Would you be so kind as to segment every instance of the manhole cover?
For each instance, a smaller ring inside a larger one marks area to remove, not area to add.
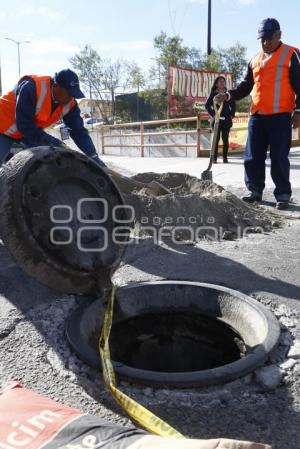
[[[211,284],[180,281],[160,281],[133,284],[118,288],[116,292],[113,324],[110,340],[111,355],[116,373],[119,377],[136,382],[177,387],[185,387],[211,385],[230,381],[249,373],[265,362],[278,344],[280,329],[278,322],[275,317],[268,309],[252,298],[231,289]],[[98,342],[105,310],[105,298],[101,298],[77,310],[68,321],[66,331],[68,341],[81,358],[94,367],[100,367],[100,358],[98,352]]]
[[[122,225],[126,216],[126,210],[123,206],[124,201],[118,189],[107,173],[87,157],[79,152],[46,146],[42,146],[20,152],[1,168],[0,185],[1,196],[0,211],[0,221],[1,237],[7,249],[17,262],[18,266],[44,284],[50,287],[66,293],[89,294],[99,293],[105,286],[110,284],[110,276],[121,260],[129,235],[129,228]],[[114,233],[117,229],[119,234],[114,239]]]

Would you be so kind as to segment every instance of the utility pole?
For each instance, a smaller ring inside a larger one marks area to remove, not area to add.
[[[210,55],[211,53],[211,5],[211,0],[208,0],[208,26],[207,43],[207,54]]]

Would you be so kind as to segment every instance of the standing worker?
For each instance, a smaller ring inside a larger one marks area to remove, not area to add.
[[[279,22],[273,18],[267,18],[261,22],[258,32],[258,37],[261,41],[262,50],[250,61],[245,78],[236,88],[226,93],[220,93],[216,97],[219,102],[232,100],[240,100],[251,93],[252,98],[251,113],[248,128],[248,138],[246,146],[244,162],[245,172],[245,182],[250,194],[242,199],[250,203],[261,201],[265,183],[265,163],[268,147],[270,151],[271,167],[271,175],[275,186],[274,195],[276,199],[276,208],[281,209],[287,209],[292,193],[289,179],[290,165],[288,158],[291,144],[291,127],[298,128],[300,124],[300,53],[297,48],[281,43],[281,32]]]
[[[235,102],[231,99],[224,103],[222,110],[216,143],[216,146],[214,154],[214,163],[217,163],[218,153],[218,147],[221,133],[222,134],[223,148],[223,162],[228,163],[229,134],[232,125],[232,119],[235,115]],[[214,121],[215,111],[214,107],[213,102],[214,97],[219,93],[223,93],[227,91],[225,77],[219,75],[215,80],[212,87],[210,95],[205,105],[205,107],[212,119],[212,127]]]
[[[21,78],[14,90],[0,98],[0,165],[4,162],[14,142],[20,142],[26,147],[32,147],[43,145],[64,146],[62,141],[46,133],[44,129],[54,124],[61,118],[70,131],[70,135],[79,149],[101,166],[106,165],[100,160],[88,131],[84,128],[83,121],[80,115],[80,110],[75,99],[84,97],[79,85],[79,80],[77,74],[68,68],[57,72],[54,77],[30,75]]]

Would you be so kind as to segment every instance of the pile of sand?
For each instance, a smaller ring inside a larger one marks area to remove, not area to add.
[[[196,241],[203,238],[216,239],[222,238],[231,239],[244,236],[248,233],[270,231],[272,227],[272,218],[267,212],[255,206],[247,204],[233,194],[227,191],[220,186],[210,181],[204,181],[186,174],[176,173],[166,173],[162,174],[150,173],[142,173],[131,178],[146,183],[153,180],[158,181],[170,190],[172,194],[156,197],[150,195],[143,189],[132,194],[124,195],[126,203],[134,207],[135,215],[134,235],[140,237],[152,236],[160,241],[169,236],[176,240]]]

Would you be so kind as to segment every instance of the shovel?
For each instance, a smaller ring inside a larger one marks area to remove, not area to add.
[[[119,173],[107,167],[102,168],[116,183],[121,192],[126,193],[131,193],[136,190],[145,189],[147,193],[151,194],[155,196],[159,196],[166,195],[172,193],[168,189],[158,182],[156,181],[152,181],[148,183],[145,183],[138,181],[132,179],[122,175]]]
[[[131,179],[107,167],[102,167],[103,171],[105,171],[115,182],[122,193],[129,194],[137,190],[145,189],[146,192],[154,196],[161,196],[171,194],[171,191],[158,182],[154,180],[148,183],[145,183]],[[70,150],[70,148],[65,145],[62,147]]]
[[[208,166],[206,170],[202,172],[201,176],[201,180],[208,180],[212,181],[213,180],[211,168],[213,163],[215,153],[217,144],[217,139],[220,121],[220,118],[223,106],[223,101],[217,109],[217,104],[215,100],[214,101],[215,119],[213,130],[213,135],[211,145],[209,162]]]

